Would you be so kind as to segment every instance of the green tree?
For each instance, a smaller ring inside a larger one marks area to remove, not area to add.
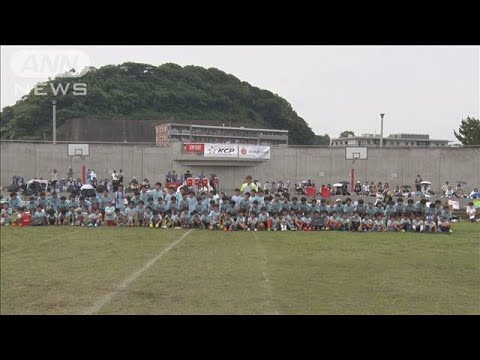
[[[349,135],[354,136],[355,136],[354,132],[352,131],[344,131],[342,132],[341,132],[339,137],[341,138],[345,138],[349,136]]]
[[[458,133],[454,130],[454,134],[457,139],[464,145],[480,145],[480,120],[472,117],[467,117],[466,119],[462,119],[460,127]]]
[[[50,131],[52,113],[50,84],[69,84],[72,90],[73,81],[86,83],[88,91],[86,96],[76,96],[71,92],[57,97],[57,124],[59,128],[69,119],[96,118],[100,127],[103,119],[126,120],[144,120],[171,119],[177,122],[189,122],[193,120],[231,122],[247,127],[270,128],[289,130],[289,144],[312,145],[319,141],[304,119],[297,115],[287,100],[267,90],[260,89],[240,80],[233,76],[215,68],[208,69],[197,66],[181,66],[169,63],[158,66],[128,62],[120,65],[107,65],[97,69],[92,68],[79,78],[73,78],[59,76],[54,79],[48,79],[45,89],[50,96],[35,96],[33,90],[11,107],[6,107],[0,112],[1,126],[0,137],[7,139],[43,139],[43,131]],[[122,137],[121,133],[113,136]]]
[[[326,135],[315,135],[315,145],[330,145],[330,138],[328,134],[324,134]]]

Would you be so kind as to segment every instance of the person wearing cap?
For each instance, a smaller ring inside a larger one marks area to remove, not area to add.
[[[240,191],[244,194],[248,192],[249,193],[253,190],[258,191],[258,188],[256,184],[252,182],[252,177],[249,175],[248,174],[245,181],[240,188]]]

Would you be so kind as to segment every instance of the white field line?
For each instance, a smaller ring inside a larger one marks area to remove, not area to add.
[[[66,234],[62,234],[58,236],[54,237],[51,238],[37,243],[33,243],[32,245],[39,245],[53,241],[63,236],[69,236],[79,231],[78,229],[75,230]],[[5,252],[0,255],[8,255],[16,252],[22,250],[26,249],[30,249],[30,247],[19,247],[19,248],[6,252]]]
[[[259,248],[263,258],[263,261],[261,261],[261,267],[263,279],[264,279],[263,284],[264,290],[266,297],[266,303],[268,307],[273,308],[273,315],[281,315],[275,307],[270,299],[273,297],[273,288],[269,277],[267,271],[266,263],[267,263],[265,250],[258,237],[254,231],[254,238],[257,243],[257,247]]]
[[[113,291],[109,293],[99,300],[91,307],[83,313],[86,315],[91,315],[96,313],[113,300],[114,297],[124,290],[144,272],[147,270],[159,260],[176,245],[187,237],[193,230],[192,229],[185,233],[178,239],[172,243],[153,258],[149,261],[142,267],[123,280]]]

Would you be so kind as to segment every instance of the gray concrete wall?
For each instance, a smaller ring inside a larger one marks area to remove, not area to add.
[[[351,166],[355,169],[355,178],[362,181],[388,182],[391,186],[407,184],[412,185],[417,174],[421,174],[422,179],[432,181],[432,189],[437,189],[446,181],[464,180],[469,184],[464,188],[469,189],[480,185],[480,147],[425,149],[404,148],[394,149],[368,149],[368,160],[357,160],[352,166],[352,160],[345,160],[345,150],[337,148],[294,147],[272,148],[270,161],[246,161],[222,159],[208,159],[196,154],[183,154],[181,144],[174,144],[168,147],[159,147],[152,145],[110,144],[90,144],[90,155],[84,159],[67,156],[67,144],[56,144],[30,143],[2,141],[0,145],[1,154],[0,181],[3,186],[10,184],[12,175],[18,175],[30,178],[36,176],[49,179],[53,168],[58,170],[60,178],[65,177],[68,168],[73,167],[75,177],[80,177],[82,165],[95,170],[98,177],[109,177],[113,169],[122,169],[128,181],[133,175],[140,179],[146,177],[151,181],[160,180],[163,184],[165,174],[172,169],[183,174],[188,168],[194,175],[204,169],[206,174],[215,173],[221,178],[223,189],[230,190],[240,185],[247,174],[251,175],[262,183],[269,181],[310,179],[319,185],[350,179]]]

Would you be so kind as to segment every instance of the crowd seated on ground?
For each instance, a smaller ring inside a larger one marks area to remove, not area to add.
[[[334,231],[381,231],[450,233],[453,214],[450,205],[439,200],[430,203],[426,197],[415,201],[411,196],[405,201],[403,195],[394,199],[393,193],[388,190],[388,184],[369,184],[367,199],[331,199],[331,187],[323,186],[323,192],[329,196],[297,196],[298,187],[290,194],[289,184],[265,182],[264,189],[248,175],[244,183],[230,196],[211,187],[198,189],[186,181],[181,186],[164,188],[160,182],[156,182],[154,188],[150,188],[146,179],[134,189],[132,195],[127,195],[121,183],[113,193],[106,191],[98,193],[91,184],[84,184],[79,194],[73,192],[68,196],[61,196],[54,192],[43,192],[24,201],[13,191],[8,200],[2,206],[1,225],[40,225],[97,226],[140,226],[154,228],[192,228],[229,231],[309,231],[317,230]],[[465,210],[471,222],[477,221],[477,211],[472,201]],[[345,192],[345,182],[340,193]],[[307,188],[315,185],[307,182]],[[375,199],[369,199],[372,193]]]

